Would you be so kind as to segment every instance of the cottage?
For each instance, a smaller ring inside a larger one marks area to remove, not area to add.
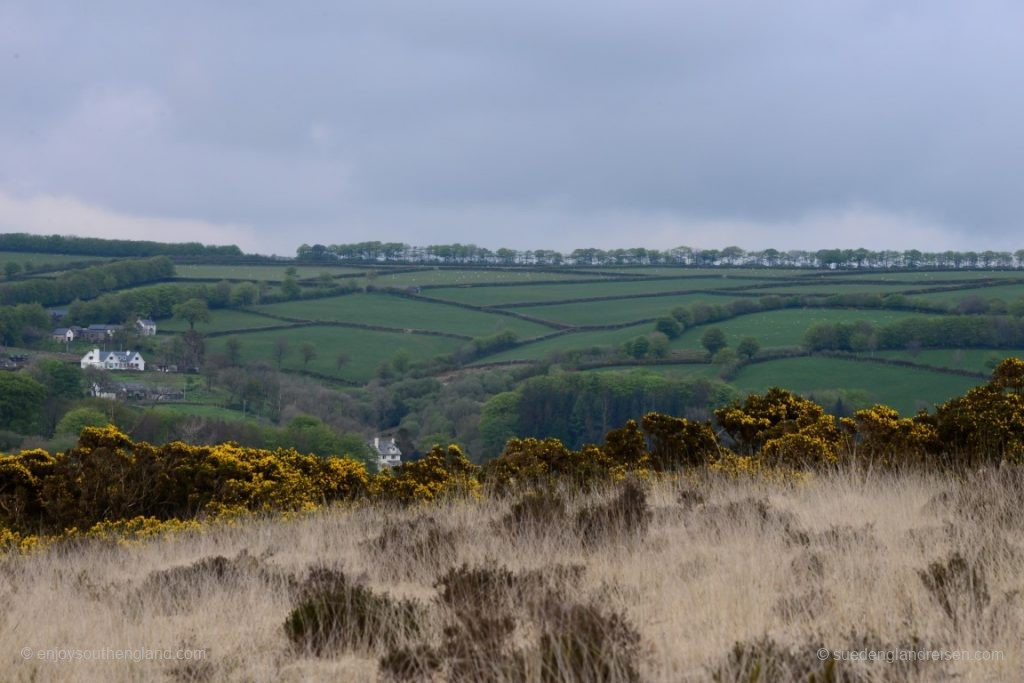
[[[397,447],[394,437],[386,440],[379,437],[375,437],[372,444],[373,449],[377,459],[377,465],[378,471],[397,466],[401,464],[401,450]]]
[[[80,365],[83,369],[92,367],[107,370],[122,370],[145,371],[145,362],[140,353],[136,351],[102,351],[98,348],[94,348],[82,357]]]
[[[157,328],[156,324],[152,319],[136,319],[136,326],[141,336],[154,336],[157,332]]]
[[[61,343],[69,343],[75,339],[75,333],[74,329],[61,327],[53,330],[50,337],[55,341]]]

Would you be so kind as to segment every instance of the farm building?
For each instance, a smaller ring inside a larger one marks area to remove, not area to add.
[[[95,368],[109,370],[126,370],[145,371],[145,361],[138,351],[102,351],[97,347],[82,356],[81,363],[82,368]]]
[[[401,451],[397,446],[394,438],[386,439],[379,437],[375,437],[372,443],[373,450],[377,458],[377,464],[378,470],[394,467],[401,464]]]
[[[152,319],[136,319],[136,326],[138,331],[141,336],[154,336],[157,332],[157,328],[156,324]]]

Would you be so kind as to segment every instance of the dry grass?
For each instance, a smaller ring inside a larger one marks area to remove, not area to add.
[[[340,570],[378,593],[419,601],[427,608],[420,643],[406,643],[410,652],[434,647],[441,653],[466,614],[439,599],[438,580],[455,567],[507,567],[516,577],[562,565],[562,580],[552,582],[540,608],[521,593],[491,596],[495,620],[507,609],[515,618],[506,647],[516,675],[541,681],[550,658],[537,643],[553,642],[541,616],[533,623],[524,614],[555,609],[585,620],[591,609],[621,615],[640,636],[635,665],[641,680],[781,680],[823,671],[815,649],[902,648],[1003,651],[1001,661],[839,664],[835,680],[1021,680],[1022,668],[1024,521],[1018,507],[1024,493],[1024,474],[1010,468],[966,475],[827,473],[794,487],[697,474],[675,483],[661,482],[649,492],[650,522],[635,533],[579,534],[577,516],[611,503],[619,491],[565,499],[565,506],[552,506],[550,524],[534,516],[527,525],[509,522],[513,500],[467,501],[410,509],[340,508],[289,521],[258,519],[129,548],[96,543],[69,545],[33,555],[0,558],[0,654],[4,680],[30,681],[224,681],[377,680],[382,647],[317,656],[290,641],[283,626],[312,567]],[[55,662],[21,658],[23,649],[206,648],[207,660],[198,665],[152,661]],[[611,669],[611,677],[629,677],[628,667]],[[749,678],[753,666],[759,666],[760,679]]]

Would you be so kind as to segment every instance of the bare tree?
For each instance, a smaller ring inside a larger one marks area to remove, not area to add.
[[[309,342],[304,342],[300,347],[300,351],[303,361],[304,367],[308,367],[309,362],[316,358],[317,354],[315,346]]]
[[[289,350],[289,341],[285,338],[282,337],[275,340],[274,347],[274,356],[279,369],[282,365],[283,361],[287,355]]]

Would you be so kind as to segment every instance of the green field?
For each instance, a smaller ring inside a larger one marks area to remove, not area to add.
[[[825,282],[816,279],[803,283],[786,282],[749,290],[751,294],[756,296],[793,294],[800,295],[821,295],[867,293],[887,293],[898,292],[910,287],[906,285],[896,286],[892,284],[877,283],[849,284],[839,282],[833,283]]]
[[[685,294],[673,296],[640,298],[538,306],[517,307],[510,309],[524,314],[561,323],[584,326],[613,324],[666,316],[676,306],[687,306],[698,303],[720,304],[724,305],[738,298],[751,298],[742,295],[726,296],[711,294]]]
[[[965,281],[987,279],[1020,278],[1023,274],[1018,270],[970,270],[964,271],[937,270],[933,271],[901,271],[887,272],[873,271],[859,274],[855,271],[844,271],[831,276],[842,279],[859,278],[889,281],[901,283],[913,283],[920,282],[929,286],[947,281]]]
[[[914,298],[932,302],[938,302],[950,304],[957,304],[965,299],[977,297],[984,301],[988,301],[992,299],[1000,299],[1007,302],[1013,301],[1024,297],[1024,283],[1019,284],[1003,285],[939,292],[907,295]]]
[[[863,354],[872,357],[892,359],[986,374],[991,374],[991,369],[986,363],[993,359],[1002,359],[1008,357],[1024,358],[1024,349],[924,349],[916,351],[890,350]]]
[[[99,261],[111,260],[107,257],[66,254],[62,254],[27,252],[20,252],[0,251],[0,265],[9,262],[15,262],[21,265],[30,264],[35,267],[44,264],[51,264],[55,266],[71,263]]]
[[[503,305],[519,303],[527,304],[548,301],[557,301],[596,297],[612,297],[665,292],[683,292],[697,290],[716,290],[748,286],[762,281],[754,280],[741,280],[724,277],[651,280],[609,281],[582,284],[546,285],[498,287],[475,287],[430,289],[425,293],[432,297],[481,306]]]
[[[411,361],[424,361],[440,354],[450,353],[464,343],[456,339],[434,336],[372,331],[349,328],[311,326],[294,329],[244,333],[237,336],[241,343],[240,354],[243,363],[261,362],[276,367],[275,348],[276,340],[283,339],[288,342],[288,352],[281,366],[285,370],[305,370],[352,381],[365,382],[373,378],[380,363],[393,358],[401,351],[407,353]],[[301,344],[313,343],[318,356],[305,365],[299,351]],[[226,353],[225,338],[216,338],[208,341],[210,350]],[[337,360],[340,353],[348,354],[348,361],[339,367]]]
[[[838,390],[852,390],[864,392],[870,401],[884,403],[906,414],[911,414],[921,408],[927,408],[961,394],[982,381],[931,371],[831,358],[810,357],[786,359],[753,364],[743,368],[731,383],[742,391],[763,391],[772,386],[780,386],[802,394]]]
[[[796,308],[755,313],[689,329],[671,343],[672,348],[693,349],[700,348],[700,337],[711,327],[719,327],[725,332],[730,346],[735,346],[743,337],[752,337],[758,340],[763,348],[798,346],[802,344],[806,329],[817,323],[851,322],[862,320],[876,324],[884,324],[905,318],[925,316],[930,314],[883,310],[864,310]]]
[[[485,313],[459,307],[383,294],[353,294],[342,296],[259,306],[253,309],[271,314],[312,321],[352,322],[404,329],[417,329],[446,332],[474,337],[488,336],[506,329],[514,331],[522,338],[536,337],[553,331],[550,327],[505,315]]]
[[[288,265],[175,265],[176,276],[180,279],[220,279],[261,281],[265,280],[278,281],[285,279]],[[327,273],[333,277],[356,276],[366,273],[365,269],[327,265],[305,266],[295,266],[298,278],[316,278],[322,273]]]
[[[286,324],[281,321],[235,309],[215,309],[210,312],[210,323],[199,322],[196,326],[197,331],[204,334],[268,327]],[[183,320],[170,318],[156,320],[158,332],[181,332],[189,329],[188,323]]]
[[[595,275],[555,272],[491,269],[480,270],[432,269],[424,271],[378,274],[371,282],[376,286],[407,287],[429,285],[451,285],[455,286],[469,284],[519,282],[526,283],[565,280],[594,279]]]
[[[719,277],[723,275],[733,278],[773,278],[798,279],[804,277],[816,275],[824,271],[817,271],[801,269],[763,268],[711,268],[680,266],[623,266],[621,267],[596,267],[592,268],[584,267],[588,272],[599,272],[611,274],[639,276],[704,276]]]
[[[594,347],[617,346],[634,337],[645,334],[652,329],[650,325],[644,324],[619,329],[571,333],[561,335],[522,346],[485,357],[479,363],[488,363],[509,360],[543,360],[550,354],[557,351],[584,350]]]
[[[621,365],[604,367],[597,369],[585,370],[584,372],[592,373],[605,372],[623,372],[652,374],[674,378],[697,379],[717,379],[721,370],[719,366],[708,364],[681,364],[671,364],[640,366]]]

